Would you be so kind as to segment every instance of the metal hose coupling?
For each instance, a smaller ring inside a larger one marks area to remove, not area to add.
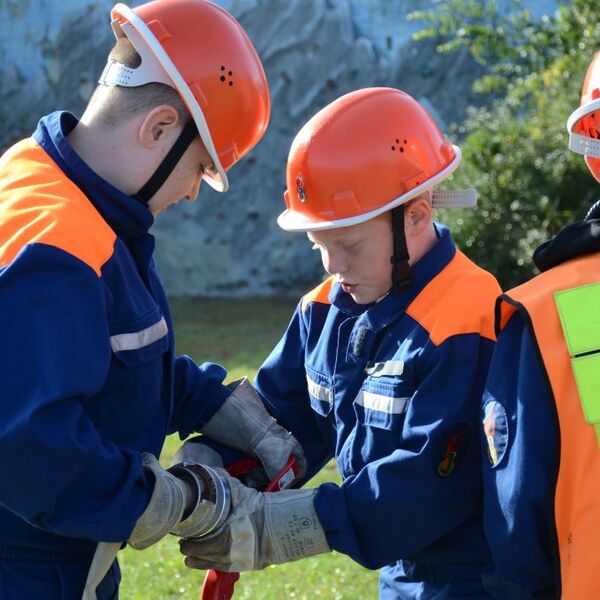
[[[217,529],[223,524],[229,513],[231,505],[231,497],[228,483],[215,470],[207,466],[191,462],[181,462],[169,468],[169,472],[190,484],[195,495],[195,500],[191,509],[187,511],[181,522],[172,529],[171,533],[183,538],[196,538],[205,536]]]

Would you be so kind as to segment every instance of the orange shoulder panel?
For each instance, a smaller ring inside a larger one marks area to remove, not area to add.
[[[29,138],[20,142],[7,151],[0,160],[0,267],[8,265],[27,244],[42,243],[59,248],[83,261],[100,276],[101,267],[112,255],[116,235],[82,192],[58,167],[47,154],[33,139]]]
[[[520,303],[527,302],[528,306],[532,303],[545,302],[546,298],[554,292],[568,289],[582,285],[581,282],[589,280],[591,273],[597,273],[600,258],[596,252],[567,261],[539,274],[533,278],[507,292],[507,296]]]
[[[405,311],[427,330],[433,343],[438,346],[451,336],[463,334],[476,333],[488,339],[495,340],[494,323],[494,309],[496,298],[502,293],[494,276],[475,265],[458,249],[453,259],[421,292]]]
[[[502,300],[499,312],[498,325],[500,331],[504,328],[512,315],[517,309],[513,303],[524,305],[533,310],[540,305],[545,305],[548,298],[553,296],[554,292],[568,289],[582,285],[581,282],[589,279],[590,273],[597,273],[600,265],[600,259],[597,253],[586,255],[567,261],[537,275],[531,279],[505,293],[500,300]]]
[[[504,294],[498,298],[496,309],[496,330],[497,334],[505,328],[513,314],[517,311],[517,307],[509,300],[511,300],[508,294]]]
[[[304,296],[302,299],[302,311],[304,312],[309,304],[312,302],[317,302],[325,304],[330,304],[329,295],[332,287],[335,282],[335,278],[332,276],[327,279],[322,283]]]

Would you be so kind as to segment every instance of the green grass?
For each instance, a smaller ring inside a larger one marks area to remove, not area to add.
[[[296,299],[213,300],[186,298],[172,301],[177,352],[188,354],[199,363],[207,361],[217,362],[228,368],[228,381],[247,374],[253,380],[257,369],[281,336],[295,307]],[[261,572],[243,573],[235,588],[234,600],[310,600],[317,597],[326,600],[369,600],[377,597],[377,573],[367,571],[342,554],[330,553],[283,565],[269,567]],[[169,536],[158,544],[141,552],[127,547],[119,556],[123,577],[120,596],[124,600],[199,600],[204,573],[185,568],[175,537]],[[340,481],[334,464],[330,463],[307,485],[312,486],[325,481]],[[167,467],[180,442],[177,436],[172,436],[166,441],[160,461]]]

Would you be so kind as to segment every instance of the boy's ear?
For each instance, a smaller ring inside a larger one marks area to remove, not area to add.
[[[405,208],[405,229],[407,235],[418,236],[424,231],[428,229],[432,221],[433,213],[431,205],[427,197],[421,196],[409,202]]]
[[[178,111],[173,107],[169,105],[161,105],[149,111],[140,126],[138,134],[139,143],[145,148],[149,149],[162,144],[177,136],[181,127],[180,119]]]

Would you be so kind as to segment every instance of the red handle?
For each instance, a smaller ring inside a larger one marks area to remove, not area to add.
[[[233,597],[234,586],[241,574],[235,572],[223,572],[215,570],[209,570],[206,575],[201,594],[201,600],[229,600]],[[274,477],[264,490],[266,492],[273,492],[282,490],[290,486],[297,476],[299,471],[296,458],[292,455],[286,464],[280,472]],[[228,472],[233,475],[238,477],[248,472],[260,464],[254,459],[245,458],[231,465],[227,468]]]
[[[202,600],[228,600],[232,598],[235,584],[241,575],[236,572],[224,572],[213,570],[209,570],[206,575],[203,586],[201,597]]]

